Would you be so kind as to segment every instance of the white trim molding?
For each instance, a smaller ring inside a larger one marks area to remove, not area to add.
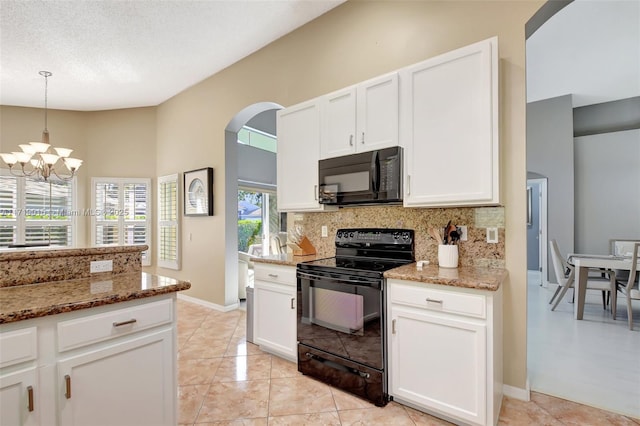
[[[237,302],[233,304],[225,306],[206,301],[196,298],[182,294],[178,294],[178,299],[182,300],[212,309],[223,312],[227,312],[235,310],[239,308],[239,303]]]
[[[504,384],[503,387],[503,395],[515,399],[525,401],[530,401],[530,384],[527,378],[525,385],[525,389],[520,388]]]

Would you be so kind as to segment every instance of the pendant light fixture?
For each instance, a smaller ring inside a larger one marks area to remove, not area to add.
[[[21,152],[4,153],[0,153],[3,162],[7,164],[11,174],[21,177],[30,176],[34,176],[47,181],[52,174],[62,180],[71,180],[82,163],[82,160],[69,157],[73,149],[52,147],[49,142],[49,133],[47,127],[47,104],[48,78],[53,74],[48,71],[40,71],[39,74],[45,77],[44,128],[40,142],[31,142],[27,144],[20,144]],[[60,159],[71,174],[60,172],[56,167]],[[17,170],[16,163],[21,167]]]

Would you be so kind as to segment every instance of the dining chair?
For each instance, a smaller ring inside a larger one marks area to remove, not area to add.
[[[640,240],[626,239],[610,239],[610,254],[614,256],[631,256],[633,249],[635,243],[640,243]],[[613,271],[616,273],[616,279],[618,282],[622,282],[626,284],[629,274],[629,270],[619,270],[617,269]],[[635,279],[638,279],[637,275]]]
[[[549,241],[553,266],[556,277],[559,285],[549,303],[554,303],[551,309],[553,312],[557,306],[569,289],[574,287],[575,273],[575,269],[564,260],[560,253],[556,240],[554,239]],[[602,291],[603,301],[603,309],[606,310],[607,302],[607,294],[611,294],[612,312],[615,316],[616,302],[616,285],[615,274],[608,272],[609,278],[590,276],[587,281],[586,286],[587,289],[598,290]],[[565,271],[569,271],[568,276]]]
[[[627,308],[629,329],[633,331],[632,304],[632,300],[640,300],[640,290],[638,282],[636,282],[638,256],[638,252],[640,247],[640,243],[634,243],[631,260],[631,268],[625,285],[620,284],[618,288],[626,297],[626,302]],[[614,313],[614,320],[615,318],[615,311]]]

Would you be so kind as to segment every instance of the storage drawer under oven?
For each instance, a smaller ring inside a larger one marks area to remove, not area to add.
[[[359,396],[372,402],[378,406],[385,406],[388,401],[386,378],[383,370],[374,369],[338,356],[312,348],[303,344],[298,344],[298,370],[305,375],[309,375],[338,388]]]

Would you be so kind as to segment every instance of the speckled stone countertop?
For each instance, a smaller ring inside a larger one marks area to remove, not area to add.
[[[499,268],[471,267],[447,268],[440,268],[434,265],[424,265],[421,271],[417,271],[416,263],[412,263],[384,272],[385,278],[406,280],[413,281],[459,287],[494,291],[498,290],[508,275],[508,270]]]
[[[295,256],[289,253],[290,254],[273,255],[262,257],[257,257],[253,259],[254,262],[263,263],[275,264],[287,266],[296,266],[298,263],[320,259],[332,256],[328,255],[324,256],[318,254],[302,256]]]
[[[415,262],[385,272],[384,277],[389,278],[459,287],[494,291],[498,290],[508,275],[507,270],[500,268],[474,267],[443,268],[433,265],[424,265],[422,271],[417,271]],[[255,258],[254,262],[274,264],[289,266],[295,266],[299,263],[329,257],[320,255],[296,256],[289,254],[284,254]]]
[[[95,255],[117,253],[138,253],[149,248],[145,245],[131,245],[129,246],[110,246],[82,248],[54,248],[50,247],[28,248],[18,248],[5,251],[0,251],[0,261],[38,259],[65,257],[83,256],[89,254]]]
[[[13,322],[116,303],[189,289],[192,285],[188,282],[141,272],[126,274],[122,274],[99,278],[83,278],[70,280],[0,288],[0,324]]]

